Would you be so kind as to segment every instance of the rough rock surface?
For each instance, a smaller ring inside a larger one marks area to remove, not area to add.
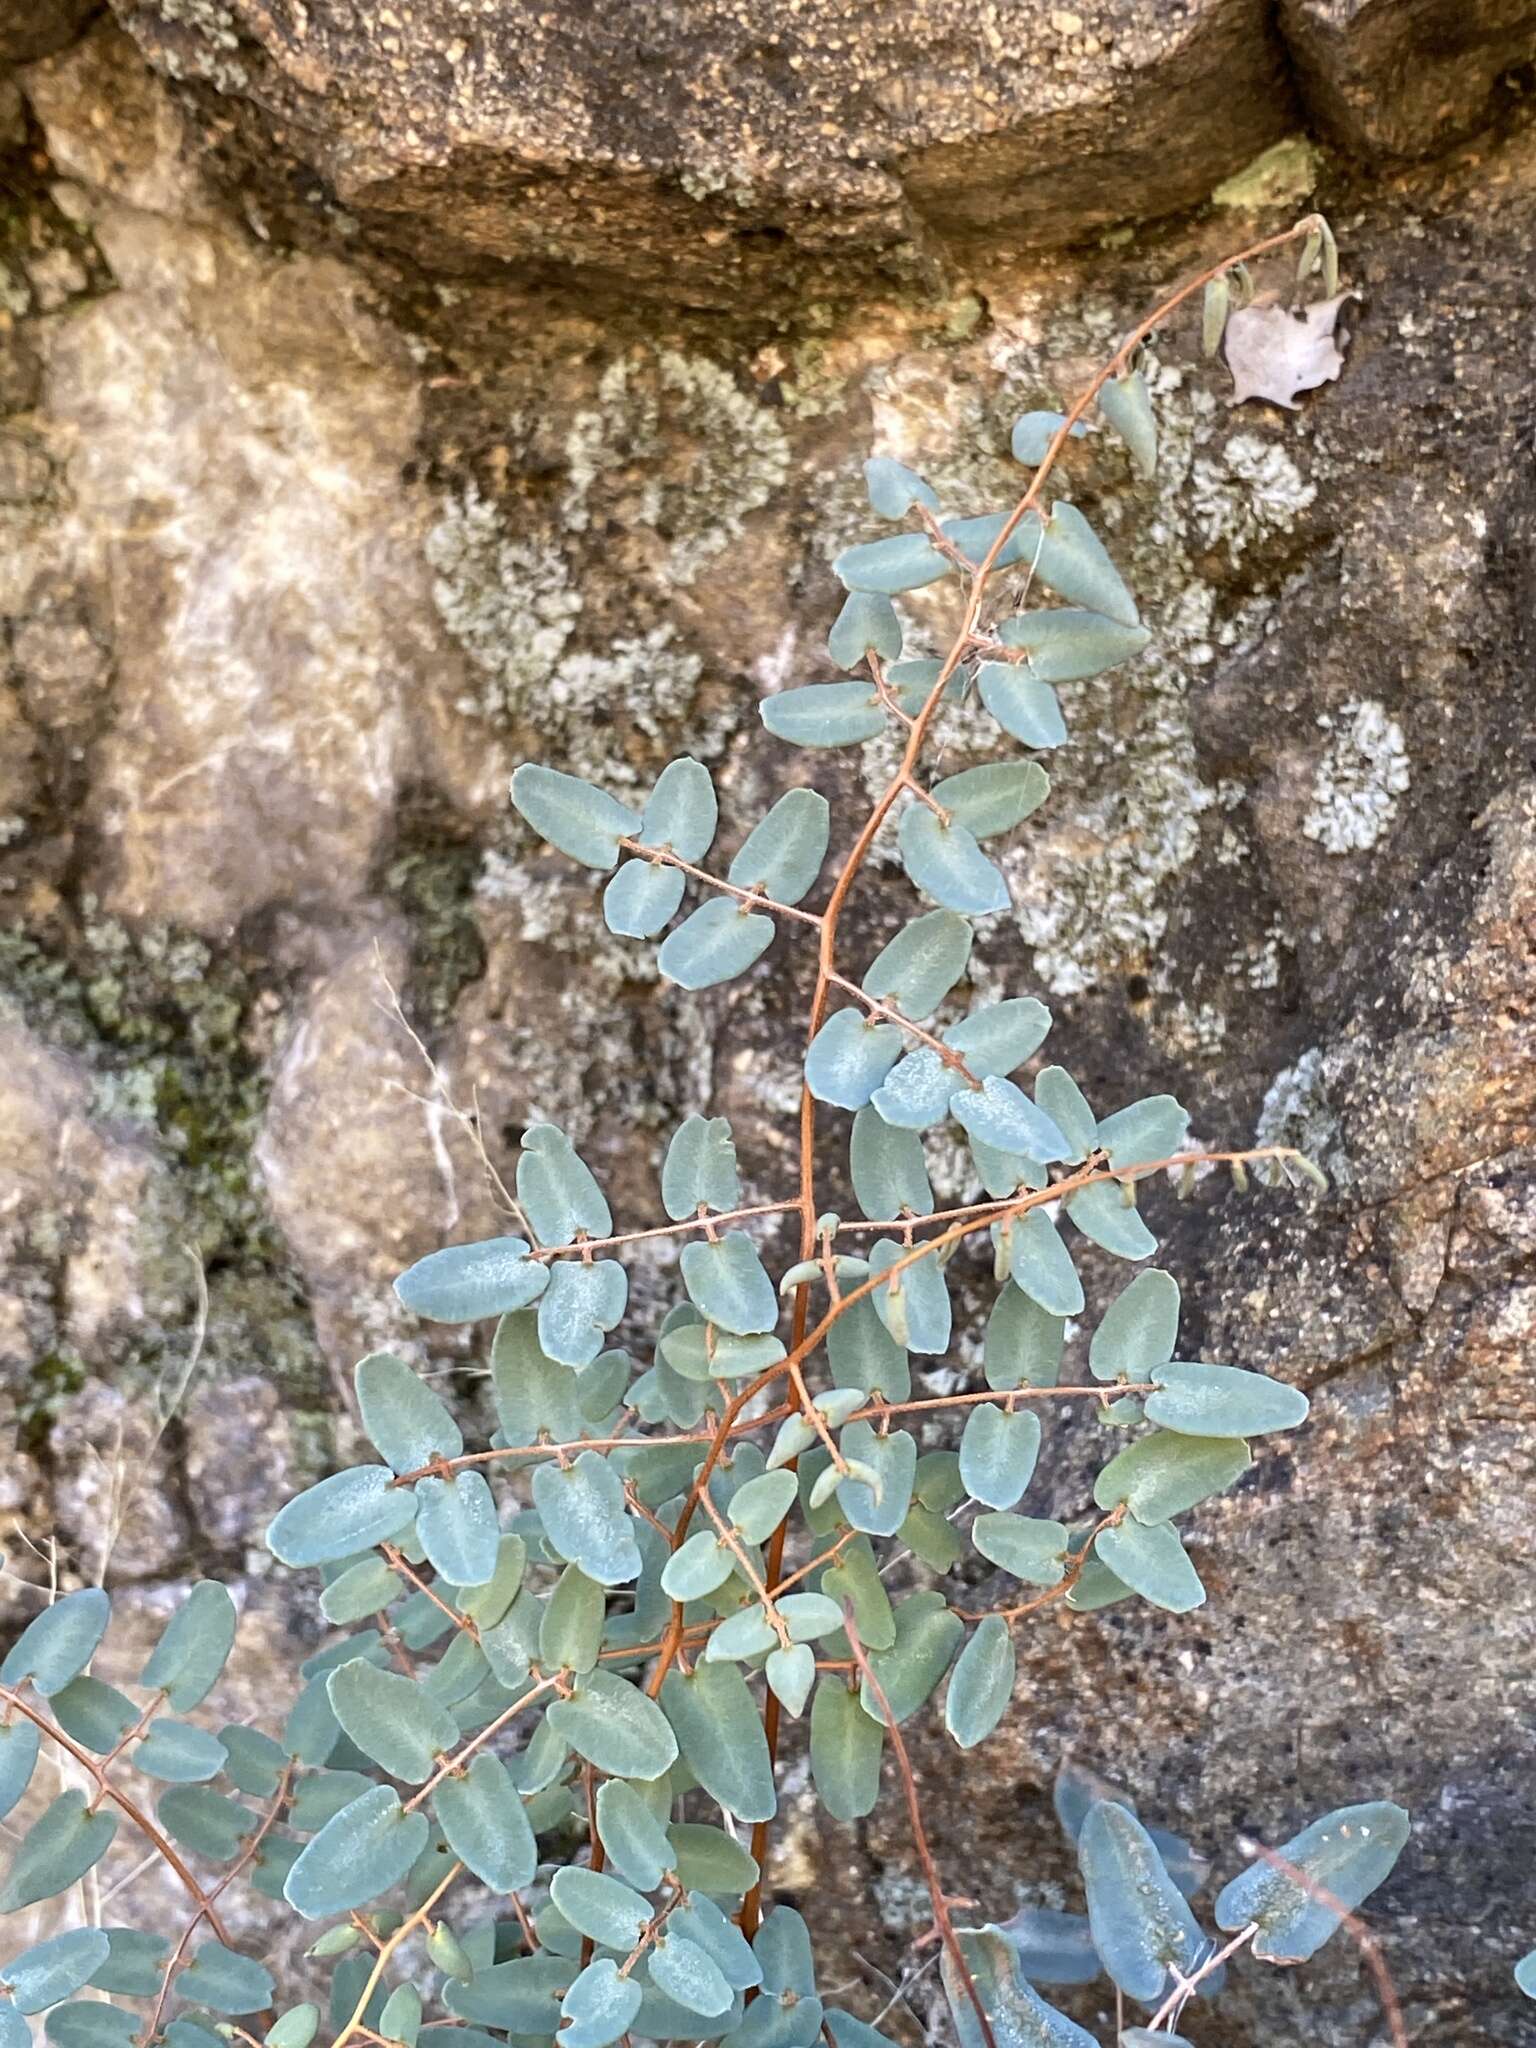
[[[0,63],[23,63],[51,54],[71,42],[91,16],[100,11],[100,0],[0,0]]]
[[[1493,0],[1473,8],[1450,0],[1281,0],[1280,25],[1304,94],[1320,123],[1365,156],[1381,159],[1424,156],[1473,131],[1489,115],[1499,95],[1529,76],[1536,51],[1536,16],[1528,0]]]
[[[232,155],[275,149],[378,240],[435,276],[477,275],[511,263],[717,309],[778,298],[791,275],[802,292],[932,279],[949,238],[976,231],[1054,242],[1117,218],[1187,205],[1287,125],[1280,55],[1259,0],[1202,0],[1171,10],[1091,0],[1075,11],[1028,0],[929,0],[900,14],[856,0],[795,0],[768,19],[744,0],[689,0],[628,12],[585,0],[557,10],[487,10],[475,0],[412,0],[375,33],[365,9],[271,10],[260,0],[188,7],[183,0],[135,0],[123,17],[153,63],[175,78],[210,84],[236,112]]]
[[[794,0],[765,18],[748,0],[680,0],[628,12],[587,0],[552,11],[488,9],[477,0],[408,0],[376,24],[367,8],[270,7],[265,0],[121,0],[120,14],[150,60],[205,108],[217,94],[219,150],[233,178],[277,212],[345,210],[350,227],[431,279],[484,277],[508,266],[539,284],[567,282],[726,311],[954,278],[974,243],[1054,247],[1124,219],[1154,217],[1194,203],[1292,125],[1297,94],[1351,146],[1382,156],[1422,156],[1482,124],[1536,50],[1532,0],[1413,0],[1225,0],[1156,7],[1139,0],[921,0],[894,8],[857,0]]]
[[[1180,1093],[1202,1138],[1292,1137],[1330,1169],[1328,1198],[1148,1197],[1206,1355],[1281,1367],[1314,1393],[1314,1422],[1196,1525],[1211,1607],[1178,1623],[1118,1610],[1028,1638],[1014,1716],[964,1776],[931,1732],[913,1737],[940,1860],[992,1913],[1061,1895],[1047,1785],[1068,1745],[1214,1854],[1343,1800],[1393,1793],[1415,1812],[1413,1847],[1373,1910],[1418,2045],[1536,2042],[1508,1966],[1531,1942],[1533,1587],[1527,1558],[1536,1290],[1536,785],[1529,745],[1536,652],[1536,422],[1530,392],[1536,141],[1519,92],[1533,37],[1517,0],[1443,6],[1201,4],[867,8],[825,0],[754,17],[723,0],[647,10],[650,64],[593,8],[506,26],[511,10],[271,8],[246,0],[141,0],[72,42],[68,9],[43,10],[0,118],[14,200],[0,227],[0,1419],[0,1538],[14,1572],[40,1571],[22,1535],[89,1577],[123,1493],[111,1573],[141,1608],[199,1569],[235,1575],[256,1625],[232,1684],[256,1712],[282,1630],[314,1631],[304,1594],[266,1573],[258,1535],[277,1501],[349,1446],[343,1378],[362,1348],[420,1341],[386,1291],[401,1263],[497,1213],[463,1110],[504,1160],[527,1121],[553,1115],[591,1149],[622,1216],[649,1217],[661,1134],[706,1102],[732,1114],[755,1192],[783,1189],[798,999],[792,953],[702,1003],[659,988],[647,952],[606,937],[586,878],[535,850],[504,804],[509,769],[536,752],[635,792],[684,747],[714,767],[736,832],[797,772],[853,794],[888,763],[789,760],[756,734],[763,690],[824,675],[836,548],[867,529],[857,463],[871,449],[913,460],[966,511],[1012,495],[1011,419],[1067,394],[1168,280],[1323,203],[1359,296],[1344,376],[1294,413],[1227,403],[1224,374],[1174,325],[1154,352],[1164,467],[1147,486],[1104,439],[1076,453],[1072,480],[1140,594],[1155,644],[1133,670],[1074,690],[1051,803],[1008,854],[1015,907],[978,949],[977,987],[1049,999],[1057,1053],[1107,1105],[1136,1078]],[[792,1802],[777,1865],[828,1941],[896,1975],[926,1914],[902,1827],[814,1828]],[[1303,1974],[1247,1974],[1192,2041],[1360,2043],[1378,2026],[1369,1983],[1345,1948]],[[848,925],[856,948],[886,935],[897,900],[877,868]],[[1083,1424],[1059,1479],[1067,1507],[1099,1445]],[[942,597],[911,603],[912,643],[938,642]],[[955,767],[983,751],[960,719],[944,736]]]

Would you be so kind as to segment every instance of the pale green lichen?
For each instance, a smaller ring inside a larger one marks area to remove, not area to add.
[[[1323,1168],[1336,1188],[1348,1188],[1355,1177],[1344,1139],[1341,1121],[1329,1098],[1329,1059],[1323,1048],[1311,1047],[1275,1077],[1265,1095],[1255,1127],[1255,1145],[1293,1145]]]
[[[1314,777],[1312,803],[1302,823],[1303,834],[1334,855],[1370,850],[1388,831],[1398,812],[1397,798],[1409,788],[1410,772],[1403,731],[1378,700],[1352,697],[1337,714],[1320,713],[1316,723],[1332,736]]]
[[[571,645],[582,606],[563,553],[547,541],[511,535],[501,511],[472,486],[445,505],[425,544],[435,574],[433,593],[440,615],[484,680],[481,688],[458,699],[460,713],[494,723],[536,726],[543,748],[573,772],[632,787],[644,779],[624,745],[624,732],[636,730],[657,741],[678,729],[692,709],[702,665],[697,656],[674,645],[670,625],[614,640],[602,650]],[[723,743],[723,734],[697,736],[695,751],[711,752]]]
[[[1281,969],[1281,954],[1292,949],[1292,940],[1283,918],[1278,915],[1273,916],[1263,936],[1246,942],[1239,956],[1227,962],[1225,973],[1255,990],[1266,990],[1278,985]]]
[[[958,1205],[971,1199],[971,1191],[978,1183],[977,1172],[968,1145],[945,1125],[924,1136],[924,1152],[930,1182],[939,1206]]]
[[[239,38],[230,7],[222,0],[155,0],[156,9],[163,19],[191,28],[222,49],[233,50],[239,47]]]
[[[887,1868],[874,1880],[871,1890],[881,1923],[892,1933],[908,1937],[914,1929],[926,1926],[932,1917],[932,1905],[926,1883],[917,1873],[898,1868]]]
[[[944,310],[943,331],[950,340],[965,340],[979,327],[986,314],[986,302],[974,294],[963,294]]]
[[[1171,985],[1171,977],[1157,975],[1152,983],[1161,1000],[1158,1007],[1159,1037],[1166,1046],[1192,1059],[1213,1061],[1224,1047],[1228,1029],[1227,1016],[1217,1005],[1207,1000],[1193,1000]]]
[[[1207,546],[1224,545],[1234,566],[1253,543],[1269,532],[1288,532],[1317,496],[1316,486],[1303,478],[1285,445],[1246,431],[1230,435],[1213,456],[1202,456],[1191,470],[1192,511],[1201,537]],[[1197,409],[1208,421],[1216,416],[1210,392],[1201,391]]]
[[[589,737],[592,712],[599,709],[608,717],[620,716],[655,742],[676,731],[690,713],[703,664],[697,656],[672,646],[672,628],[662,625],[639,637],[618,639],[602,652],[575,652],[563,662],[551,682],[545,705],[559,727]],[[708,755],[718,751],[721,736],[704,728],[697,737],[697,748]],[[618,780],[634,783],[639,777],[628,761],[615,761],[613,772]],[[590,737],[573,747],[574,759],[591,756]]]
[[[697,202],[723,196],[736,206],[744,208],[753,204],[754,192],[750,179],[743,177],[739,167],[728,167],[712,161],[700,161],[681,169],[678,181],[683,191]]]
[[[745,516],[765,505],[787,479],[790,463],[788,443],[772,412],[739,386],[729,372],[708,358],[665,351],[628,353],[609,364],[598,385],[595,404],[574,415],[565,442],[568,482],[562,501],[562,518],[571,532],[588,530],[594,499],[602,503],[604,519],[656,533],[667,545],[662,580],[687,586],[741,534]]]
[[[444,503],[425,543],[437,609],[481,680],[458,700],[461,713],[493,722],[537,726],[546,747],[574,771],[633,786],[645,777],[624,741],[629,733],[665,740],[692,714],[702,664],[676,643],[670,624],[644,625],[603,645],[581,645],[580,547],[564,537],[588,534],[599,502],[605,527],[662,543],[659,581],[688,585],[741,534],[746,516],[767,502],[789,473],[789,448],[776,418],[715,362],[674,352],[634,351],[608,365],[591,404],[574,415],[565,440],[566,476],[558,501],[558,527],[529,509],[524,530],[514,531],[512,513],[471,485]],[[708,756],[722,746],[733,721],[722,713],[707,730],[690,732],[693,750]]]
[[[706,1008],[684,1000],[646,1010],[645,1058],[636,1060],[634,994],[636,986],[658,982],[655,947],[608,933],[594,892],[561,871],[546,872],[494,852],[487,855],[476,893],[494,914],[503,904],[515,908],[519,939],[570,963],[570,971],[557,977],[537,1016],[509,1015],[502,1037],[502,1057],[529,1075],[528,1119],[558,1123],[579,1143],[602,1120],[622,1118],[628,1129],[667,1129],[710,1100],[713,1071],[713,1030]],[[560,1061],[548,1060],[550,1043],[561,1045]],[[601,1090],[590,1085],[592,1075],[603,1076]]]
[[[165,42],[158,48],[157,59],[172,77],[203,79],[224,93],[241,93],[250,87],[249,67],[234,55],[242,44],[236,20],[227,0],[155,0],[158,13],[166,21],[193,31],[194,40],[187,44]]]
[[[785,409],[797,419],[823,418],[843,410],[849,400],[849,378],[824,339],[813,333],[802,333],[790,349],[780,387]],[[802,324],[808,329],[815,326],[818,311],[825,316],[819,324],[831,325],[829,309],[813,306],[807,310]]]
[[[527,698],[549,684],[583,607],[562,554],[546,543],[511,535],[501,512],[471,484],[462,494],[447,501],[426,539],[425,552],[434,571],[433,598],[444,623],[488,683],[475,697],[461,699],[458,708],[468,716],[515,716]]]
[[[433,1029],[447,1023],[460,990],[484,971],[485,953],[472,902],[479,864],[476,848],[424,834],[418,843],[402,845],[388,865],[382,880],[410,919],[412,937],[410,987],[412,1006],[420,1021]]]
[[[1157,615],[1157,638],[1131,669],[1061,689],[1063,708],[1074,742],[1051,766],[1062,800],[1059,811],[1043,820],[1038,841],[1019,845],[1007,865],[1014,878],[1015,916],[1021,934],[1036,950],[1036,968],[1049,989],[1060,996],[1092,987],[1106,969],[1145,964],[1156,952],[1168,926],[1167,882],[1194,862],[1201,848],[1203,816],[1221,803],[1218,793],[1199,774],[1186,699],[1191,680],[1215,648],[1245,637],[1243,614],[1222,621],[1210,585],[1188,583]],[[1196,1034],[1207,1047],[1215,1042],[1208,1018]]]
[[[4,262],[0,262],[0,311],[19,319],[27,314],[31,306],[31,290],[23,274]]]

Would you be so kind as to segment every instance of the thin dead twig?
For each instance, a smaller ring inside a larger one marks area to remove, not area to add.
[[[977,2019],[986,2048],[996,2048],[995,2036],[950,1919],[948,1904],[926,1835],[916,1781],[906,1746],[882,1685],[862,1645],[851,1605],[845,1602],[843,1609],[845,1631],[855,1663],[882,1713],[902,1783],[914,1845],[930,1896],[938,1936],[954,1967]]]
[[[1371,1973],[1394,2048],[1409,2048],[1409,2040],[1398,1994],[1377,1941],[1365,1923],[1343,1901],[1283,1855],[1251,1838],[1241,1837],[1238,1845],[1244,1854],[1263,1860],[1313,1899],[1339,1915],[1341,1925],[1355,1943]]]

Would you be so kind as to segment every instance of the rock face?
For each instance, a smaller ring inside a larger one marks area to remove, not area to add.
[[[696,0],[631,14],[587,0],[558,10],[489,10],[470,0],[411,0],[380,34],[357,9],[275,15],[257,0],[200,9],[146,0],[123,15],[151,62],[178,78],[204,80],[236,107],[247,149],[275,147],[378,240],[435,276],[480,276],[510,264],[684,304],[724,309],[780,300],[788,282],[805,294],[931,280],[956,236],[1016,237],[1031,244],[1067,241],[1104,222],[1185,206],[1285,129],[1289,111],[1279,52],[1260,0],[1199,0],[1173,11],[1095,0],[1074,11],[1027,0],[927,0],[895,11],[854,0],[796,0],[769,19],[744,0]]]
[[[1284,135],[1296,116],[1292,66],[1310,108],[1349,145],[1377,156],[1422,156],[1482,124],[1536,46],[1532,0],[1490,0],[1470,9],[1445,0],[1286,0],[1277,17],[1265,0],[1194,0],[1166,9],[1137,0],[902,0],[796,0],[765,18],[745,0],[686,0],[630,13],[587,0],[554,11],[486,9],[475,0],[410,0],[377,25],[359,8],[274,10],[259,0],[125,0],[123,20],[157,69],[216,93],[230,171],[285,213],[298,186],[311,206],[342,207],[369,238],[431,278],[485,278],[508,266],[546,287],[568,282],[725,312],[921,285],[960,274],[976,244],[1065,245],[1117,221],[1155,217],[1201,201],[1218,181]]]
[[[99,9],[98,0],[4,0],[0,7],[0,63],[22,63],[46,56],[68,45]]]
[[[279,1500],[348,1447],[346,1375],[362,1349],[422,1339],[391,1306],[390,1274],[445,1239],[498,1228],[494,1177],[528,1121],[553,1116],[589,1150],[622,1217],[649,1221],[663,1134],[706,1104],[732,1115],[754,1199],[784,1191],[803,991],[787,946],[723,995],[684,999],[602,927],[590,879],[535,849],[504,803],[509,770],[532,753],[636,794],[681,750],[710,762],[737,834],[795,773],[852,802],[889,762],[787,756],[757,731],[763,691],[824,676],[836,550],[869,530],[857,465],[871,451],[911,460],[964,512],[1016,496],[1011,420],[1069,395],[1166,283],[1322,203],[1342,232],[1353,332],[1343,376],[1293,414],[1230,397],[1185,324],[1154,344],[1163,465],[1148,485],[1103,436],[1073,454],[1072,482],[1138,593],[1155,641],[1133,668],[1066,692],[1074,743],[1052,761],[1052,800],[1006,853],[1014,907],[977,947],[976,988],[1049,1000],[1053,1050],[1106,1107],[1136,1084],[1175,1089],[1207,1142],[1286,1137],[1329,1168],[1325,1200],[1147,1197],[1197,1345],[1307,1385],[1314,1421],[1194,1526],[1212,1604],[1182,1621],[1120,1609],[1023,1637],[1015,1713],[963,1778],[931,1729],[912,1736],[939,1860],[990,1914],[1063,1899],[1047,1786],[1069,1747],[1232,1868],[1232,1837],[1389,1793],[1414,1810],[1415,1841],[1373,1910],[1417,2045],[1536,2041],[1508,1972],[1536,1936],[1526,1884],[1536,1819],[1524,1724],[1536,1604],[1527,1558],[1536,1288],[1536,790],[1529,747],[1536,636],[1536,493],[1530,384],[1536,140],[1519,93],[1536,34],[1519,0],[1043,5],[740,8],[731,0],[545,14],[429,0],[388,10],[125,0],[115,21],[0,9],[0,141],[17,199],[0,230],[0,1358],[0,1512],[88,1576],[131,1472],[111,1573],[151,1607],[196,1569],[236,1576],[267,1648],[307,1607],[263,1572],[259,1533]],[[814,1894],[824,1937],[897,1974],[927,1911],[901,1829],[840,1830],[789,1812],[778,1882]],[[1192,2041],[1359,2043],[1378,2025],[1369,1982],[1343,1947],[1304,1973],[1246,1973]],[[848,915],[849,948],[874,949],[903,900],[876,864]],[[1101,1444],[1081,1424],[1044,1512],[1075,1509]],[[909,645],[940,645],[944,598],[910,603]],[[987,743],[957,715],[945,762],[982,759]],[[435,1362],[475,1366],[474,1344],[448,1337]]]
[[[1468,8],[1453,0],[1411,0],[1404,6],[1385,0],[1281,0],[1280,26],[1307,101],[1320,122],[1350,146],[1375,161],[1426,156],[1476,129],[1489,114],[1498,96],[1528,72],[1536,42],[1536,27],[1528,0],[1498,0]]]

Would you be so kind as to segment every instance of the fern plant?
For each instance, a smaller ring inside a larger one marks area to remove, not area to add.
[[[306,1662],[273,1731],[196,1721],[236,1636],[229,1592],[200,1583],[171,1620],[130,1696],[89,1673],[111,1606],[102,1590],[67,1593],[27,1627],[0,1666],[0,1815],[23,1798],[45,1742],[64,1782],[19,1837],[0,1905],[16,1913],[71,1893],[123,1832],[168,1865],[191,1905],[180,1929],[82,1924],[30,1947],[4,1968],[0,2048],[20,2048],[33,2012],[58,2048],[218,2048],[218,2036],[303,2048],[316,2038],[450,2048],[718,2039],[731,2048],[881,2048],[877,2030],[821,1997],[805,1921],[765,1898],[785,1720],[806,1722],[814,1796],[840,1822],[870,1814],[892,1763],[928,1883],[948,1994],[964,2048],[1096,2048],[1037,1988],[1110,1978],[1126,2043],[1168,2042],[1187,1999],[1217,1991],[1229,1959],[1304,1960],[1354,1913],[1405,1843],[1407,1816],[1380,1800],[1339,1810],[1254,1858],[1218,1895],[1210,1935],[1188,1902],[1205,1875],[1184,1844],[1145,1826],[1116,1788],[1066,1774],[1057,1804],[1080,1858],[1088,1911],[959,1930],[929,1846],[902,1727],[944,1688],[943,1724],[963,1752],[985,1743],[1011,1705],[1019,1626],[1059,1603],[1080,1615],[1132,1598],[1181,1614],[1206,1597],[1177,1520],[1248,1470],[1251,1438],[1301,1423],[1306,1397],[1268,1375],[1178,1358],[1178,1284],[1146,1266],[1101,1309],[1088,1347],[1089,1385],[1060,1384],[1067,1323],[1086,1314],[1074,1238],[1136,1266],[1157,1250],[1137,1189],[1216,1165],[1281,1184],[1321,1179],[1298,1152],[1191,1150],[1186,1111],[1169,1095],[1092,1105],[1061,1064],[1015,1079],[1047,1041],[1050,1013],[1028,993],[955,1010],[980,918],[1009,901],[987,843],[1024,823],[1050,792],[1038,758],[1068,741],[1056,687],[1132,660],[1149,639],[1133,597],[1081,511],[1045,487],[1094,408],[1150,473],[1157,425],[1137,352],[1151,331],[1202,290],[1211,352],[1255,262],[1301,239],[1301,272],[1336,290],[1333,238],[1314,217],[1184,284],[1132,332],[1067,413],[1026,415],[1012,446],[1034,477],[1012,511],[950,517],[922,478],[889,459],[866,465],[872,510],[901,530],[848,550],[834,566],[848,593],[827,645],[846,677],[769,695],[761,714],[772,737],[811,750],[895,736],[901,759],[816,900],[833,833],[829,801],[807,782],[790,787],[715,866],[716,790],[698,760],[674,760],[639,811],[550,765],[519,768],[512,800],[554,848],[601,873],[609,928],[658,949],[660,974],[687,990],[743,975],[782,933],[809,982],[797,1182],[776,1201],[744,1201],[728,1123],[690,1116],[668,1144],[659,1184],[666,1221],[618,1231],[597,1180],[560,1129],[536,1123],[523,1136],[506,1236],[432,1253],[396,1283],[404,1308],[431,1322],[488,1323],[496,1434],[470,1449],[452,1412],[405,1360],[381,1352],[357,1366],[357,1405],[378,1460],[334,1473],[283,1507],[266,1538],[283,1566],[318,1573],[331,1644]],[[308,1957],[329,1976],[325,2007],[278,1985],[225,1917],[236,1878],[318,1926]],[[911,1362],[955,1356],[951,1262],[990,1246],[994,1281],[978,1387],[914,1395]],[[878,837],[889,829],[918,905],[872,961],[849,959],[842,918]],[[1029,1511],[1063,1407],[1098,1416],[1113,1448],[1079,1512],[1064,1522]],[[1028,751],[932,780],[924,756],[940,705],[957,706]],[[945,658],[906,659],[894,596],[949,580],[959,618]],[[675,1245],[679,1297],[656,1329],[628,1331],[628,1249]],[[977,1198],[936,1209],[923,1138],[941,1125],[964,1135]],[[913,1429],[948,1410],[964,1420],[956,1448],[922,1448]],[[832,1214],[824,1196],[834,1151],[863,1215]],[[981,1607],[960,1572],[979,1556],[1006,1588]],[[786,1220],[797,1243],[776,1273],[763,1246]]]

